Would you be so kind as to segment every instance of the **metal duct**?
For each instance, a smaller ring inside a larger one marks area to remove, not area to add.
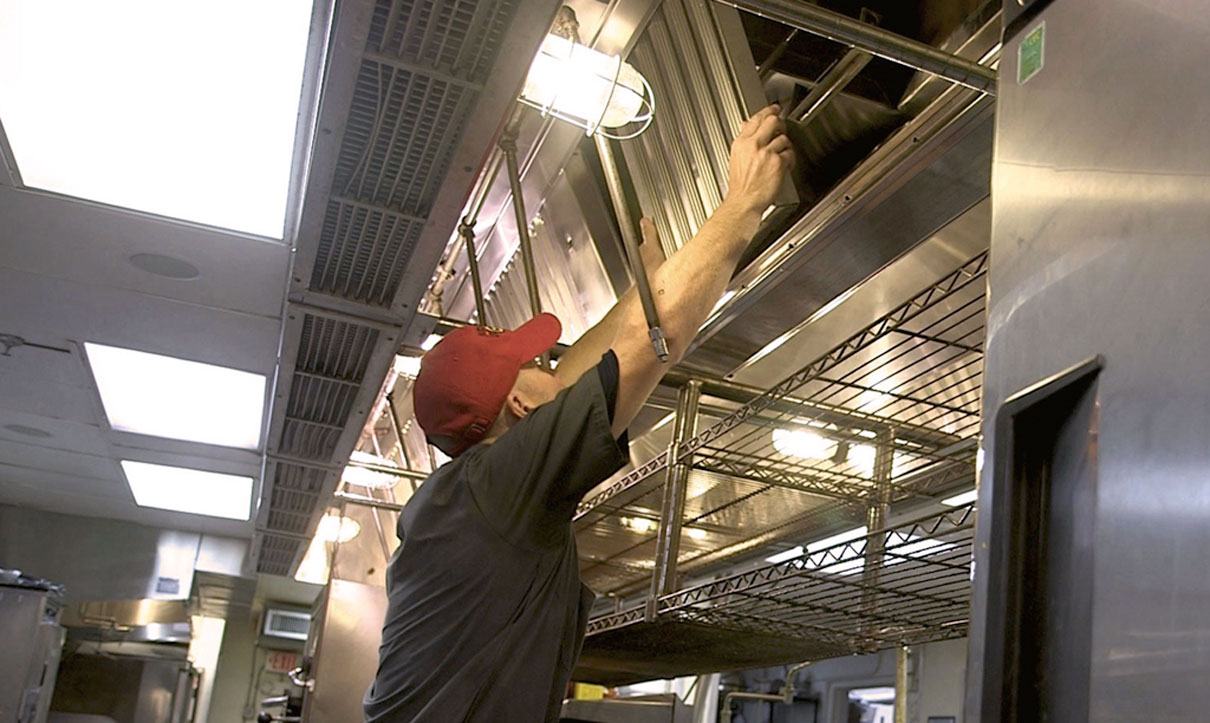
[[[361,429],[438,258],[457,221],[464,192],[481,161],[482,147],[511,107],[528,63],[558,5],[554,2],[522,3],[518,0],[355,0],[338,4],[329,24],[317,23],[313,32],[327,34],[326,55],[310,61],[324,66],[324,82],[301,211],[282,342],[281,371],[275,388],[261,506],[257,516],[257,571],[288,576],[299,560]]]

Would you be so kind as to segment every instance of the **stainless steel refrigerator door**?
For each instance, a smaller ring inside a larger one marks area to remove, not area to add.
[[[1031,665],[1065,680],[1055,706],[1072,703],[1071,686],[1085,685],[1086,720],[1161,723],[1205,720],[1210,704],[1210,472],[1210,60],[1210,7],[1202,0],[1055,0],[1005,45],[1001,63],[993,187],[993,226],[984,400],[984,460],[981,476],[966,721],[1006,720],[1004,681]],[[1011,572],[1008,538],[995,528],[1013,517],[1003,502],[1029,485],[1029,457],[1042,459],[1051,483],[1068,491],[1051,500],[1050,556],[1033,572],[1056,583],[1025,610],[1041,611],[1047,620],[1025,620],[1035,630],[1049,629],[1048,650],[1021,650],[1006,627],[1009,592],[1031,593]],[[1054,414],[1065,415],[1048,439],[1065,447],[1030,446],[1020,417],[1002,414],[1006,401],[1034,384],[1101,355],[1100,367],[1075,399]],[[1082,604],[1087,630],[1056,623]],[[1036,719],[1071,721],[1043,708]],[[1016,418],[1017,437],[1003,439]],[[1018,74],[1021,59],[1035,68]]]

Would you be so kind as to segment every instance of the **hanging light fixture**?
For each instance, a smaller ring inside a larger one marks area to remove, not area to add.
[[[639,136],[651,123],[654,116],[654,97],[649,83],[637,70],[617,56],[605,54],[569,39],[552,34],[547,36],[532,64],[520,98],[523,103],[537,109],[544,115],[554,116],[584,129],[589,136],[596,134],[615,140],[625,140]],[[637,128],[624,133],[615,130],[636,124]]]

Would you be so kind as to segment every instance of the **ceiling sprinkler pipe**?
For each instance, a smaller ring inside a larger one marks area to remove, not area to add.
[[[531,308],[531,316],[536,317],[542,313],[541,301],[527,215],[525,208],[516,148],[517,130],[517,122],[509,124],[498,144],[504,154],[510,187],[524,274]],[[541,354],[540,362],[541,368],[548,371],[551,369],[549,352]]]
[[[454,275],[453,269],[464,248],[468,248],[468,262],[472,275],[477,274],[477,258],[475,254],[473,242],[473,228],[483,207],[490,189],[498,174],[503,156],[499,149],[494,149],[486,172],[481,178],[479,184],[474,191],[468,213],[463,218],[450,243],[445,257],[435,274],[435,278],[425,298],[426,306],[431,313],[440,316],[444,314],[442,299],[445,288]],[[481,287],[477,285],[478,292],[476,298],[480,324],[486,324],[486,318],[479,302],[482,298]],[[470,239],[463,227],[469,227],[472,235]]]

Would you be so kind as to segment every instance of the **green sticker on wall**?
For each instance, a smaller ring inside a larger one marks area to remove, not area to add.
[[[1042,70],[1044,62],[1045,22],[1043,22],[1027,34],[1018,47],[1018,84],[1024,84]]]

